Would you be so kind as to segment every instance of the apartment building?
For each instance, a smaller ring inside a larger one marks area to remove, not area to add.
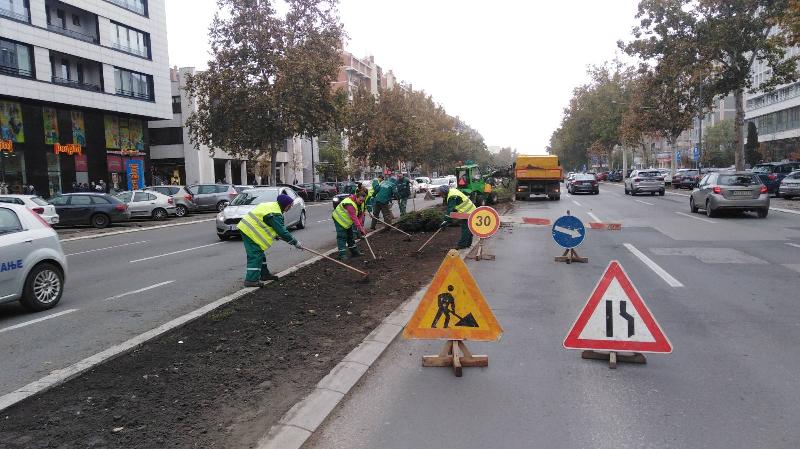
[[[140,187],[151,181],[148,120],[172,118],[165,9],[164,0],[0,0],[0,157],[0,180],[12,193],[32,184],[40,194],[47,196],[71,191],[74,185],[105,180],[108,185],[120,189]]]

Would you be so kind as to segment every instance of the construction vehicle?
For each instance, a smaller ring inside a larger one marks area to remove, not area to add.
[[[494,178],[492,177],[494,173],[487,175],[482,175],[479,166],[469,161],[464,165],[456,167],[457,188],[463,193],[467,195],[476,206],[483,206],[487,204],[495,204],[497,201],[497,194],[493,190],[492,182]]]
[[[516,182],[516,190],[515,195],[517,200],[523,200],[538,196],[545,196],[550,200],[560,200],[560,184],[563,179],[563,172],[562,168],[559,164],[558,156],[554,155],[518,155],[515,165],[514,171]]]

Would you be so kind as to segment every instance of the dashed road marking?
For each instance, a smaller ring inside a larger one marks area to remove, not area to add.
[[[139,289],[133,291],[127,292],[117,295],[104,299],[104,301],[113,300],[143,292],[157,288],[166,285],[173,283],[176,280],[170,280]]]
[[[80,309],[68,309],[63,311],[56,313],[43,317],[31,320],[14,325],[4,328],[0,329],[0,333],[6,332],[44,321],[71,313],[76,311]]]
[[[669,285],[672,287],[684,287],[684,285],[676,279],[665,270],[644,254],[630,243],[624,243],[624,246],[660,277]]]
[[[68,254],[65,256],[72,256],[89,253],[107,250],[122,247],[138,244],[146,243],[149,241],[139,241],[137,242],[133,242],[124,244],[116,245],[108,247],[89,250]]]
[[[681,212],[676,211],[675,213],[679,215],[697,220],[707,223],[712,224],[716,224],[717,222],[712,220],[696,216]]]
[[[572,201],[573,203],[578,206],[582,207],[582,204],[577,201],[573,200]]]
[[[800,248],[800,244],[792,243],[785,243],[786,245],[791,246],[796,248]]]
[[[639,201],[638,199],[634,201],[647,205],[653,206],[655,204],[647,202],[640,200]]]
[[[158,258],[186,252],[204,248],[213,246],[225,243],[226,242],[219,242],[186,249],[162,254],[154,256],[133,260],[129,261],[129,263],[135,263],[143,261],[150,260]]]

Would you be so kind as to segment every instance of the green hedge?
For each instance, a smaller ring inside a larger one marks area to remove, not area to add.
[[[443,205],[438,205],[433,207],[414,212],[410,212],[400,218],[395,224],[399,228],[407,232],[435,231],[445,219],[445,210]]]

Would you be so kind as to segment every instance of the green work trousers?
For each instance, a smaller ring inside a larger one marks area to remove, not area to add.
[[[399,200],[398,198],[398,203],[401,217],[407,213],[407,206],[408,198],[400,198]]]
[[[473,237],[472,233],[469,229],[468,222],[467,220],[460,220],[461,232],[461,236],[459,241],[457,245],[459,249],[460,248],[466,248],[472,245]]]
[[[246,235],[243,232],[241,236],[245,248],[247,259],[247,265],[245,277],[245,281],[261,281],[262,275],[266,276],[270,273],[267,266],[265,253],[258,244]]]
[[[376,201],[374,207],[373,213],[374,217],[371,223],[370,227],[372,230],[376,229],[377,221],[381,214],[383,215],[383,221],[391,224],[394,218],[393,214],[391,210],[391,201],[388,203],[382,203]]]
[[[356,245],[354,238],[354,225],[347,229],[343,228],[340,224],[334,221],[336,232],[336,237],[338,253],[340,258],[346,258],[348,248],[352,255],[357,256],[361,254]]]

